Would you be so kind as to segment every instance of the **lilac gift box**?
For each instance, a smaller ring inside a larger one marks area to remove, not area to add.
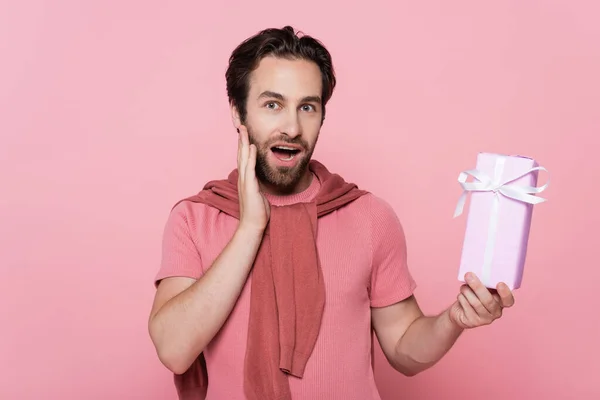
[[[475,169],[461,172],[458,179],[463,191],[456,208],[455,217],[461,214],[468,194],[471,194],[458,277],[459,281],[464,282],[464,277],[467,272],[474,272],[487,288],[494,288],[500,282],[506,283],[511,290],[519,288],[522,281],[532,216],[533,206],[546,200],[536,195],[546,189],[549,183],[537,188],[538,171],[547,171],[533,159],[519,155],[512,156],[482,152],[478,155]],[[467,182],[469,175],[474,178],[472,182]]]

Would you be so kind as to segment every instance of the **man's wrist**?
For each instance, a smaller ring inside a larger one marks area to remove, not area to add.
[[[453,335],[459,336],[465,329],[459,325],[451,316],[451,308],[448,308],[437,317],[438,321],[437,322],[441,330],[441,331],[450,333],[452,337]]]
[[[261,241],[264,234],[265,229],[247,225],[240,223],[237,228],[236,235],[245,240],[252,242],[257,241],[255,240]]]

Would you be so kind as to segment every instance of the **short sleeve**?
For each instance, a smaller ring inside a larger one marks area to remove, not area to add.
[[[203,270],[201,258],[196,245],[194,241],[191,229],[195,226],[190,208],[185,204],[188,202],[182,202],[173,208],[169,215],[163,231],[161,263],[154,282],[156,286],[162,279],[170,277],[188,277],[196,279],[200,278]]]
[[[407,246],[403,228],[395,212],[387,202],[375,196],[371,196],[371,236],[372,262],[370,294],[371,307],[384,307],[396,303],[409,297],[417,286],[409,270],[407,260]]]

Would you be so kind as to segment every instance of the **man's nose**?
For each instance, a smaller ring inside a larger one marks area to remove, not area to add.
[[[292,139],[302,134],[302,131],[298,114],[297,110],[291,110],[286,114],[284,123],[282,127],[282,132],[288,136]]]

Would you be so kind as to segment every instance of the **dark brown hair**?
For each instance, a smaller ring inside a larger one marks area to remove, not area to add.
[[[290,25],[281,29],[273,28],[266,29],[247,39],[237,46],[230,56],[226,77],[227,91],[229,102],[237,108],[241,121],[245,122],[247,111],[246,105],[249,88],[249,78],[251,73],[265,56],[272,56],[290,59],[302,59],[316,63],[321,72],[322,80],[322,113],[324,119],[325,113],[325,106],[331,97],[336,83],[334,70],[330,53],[321,42],[310,36],[296,33]]]

